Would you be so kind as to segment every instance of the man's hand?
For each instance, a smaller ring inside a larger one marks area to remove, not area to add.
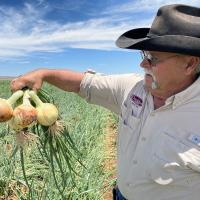
[[[35,91],[39,90],[41,88],[43,81],[43,71],[44,70],[40,69],[28,73],[12,80],[10,86],[12,92],[14,92],[16,91],[24,88],[27,87]]]

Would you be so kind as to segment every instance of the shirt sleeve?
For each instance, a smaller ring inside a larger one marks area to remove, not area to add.
[[[102,75],[86,73],[81,83],[80,88],[79,95],[84,98],[87,102],[105,107],[114,112],[118,115],[120,113],[121,105],[123,101],[126,97],[129,91],[134,87],[137,82],[143,79],[142,75],[134,74],[112,75]]]

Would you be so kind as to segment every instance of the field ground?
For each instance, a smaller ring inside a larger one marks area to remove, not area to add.
[[[108,189],[108,191],[103,194],[103,199],[106,200],[112,200],[112,188],[116,178],[116,133],[117,135],[116,130],[117,130],[116,125],[116,121],[114,121],[111,117],[109,122],[108,120],[105,133],[106,132],[104,140],[105,141],[104,150],[105,153],[104,168],[105,171],[110,173],[109,179],[106,183],[105,181],[105,187],[109,188]]]
[[[74,163],[73,168],[80,175],[75,177],[76,185],[75,187],[70,178],[65,181],[66,188],[63,193],[64,199],[75,200],[111,200],[111,190],[115,180],[115,171],[116,161],[115,157],[116,151],[115,152],[116,126],[117,120],[116,116],[107,110],[94,105],[90,105],[76,95],[64,92],[47,84],[45,84],[43,88],[54,97],[55,103],[59,108],[60,114],[76,146],[83,156],[79,157],[86,168],[81,167],[79,163]],[[27,190],[27,186],[23,176],[19,153],[17,152],[14,158],[10,159],[16,144],[14,131],[8,132],[6,124],[0,124],[0,200],[26,200],[31,199],[29,196],[30,191]],[[32,196],[32,200],[58,200],[63,199],[55,184],[51,167],[45,159],[40,155],[36,146],[32,146],[26,150],[24,164],[28,182],[31,183]],[[9,87],[9,81],[0,81],[0,98],[8,98],[11,94]],[[60,185],[63,184],[61,180],[62,174],[59,170],[59,166],[55,165],[55,176]],[[64,166],[64,172],[69,173],[67,166]]]

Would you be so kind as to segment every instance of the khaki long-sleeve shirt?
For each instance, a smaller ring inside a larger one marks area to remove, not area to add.
[[[103,106],[118,114],[119,114],[119,123],[117,143],[117,155],[118,159],[117,164],[117,179],[119,188],[123,195],[129,200],[200,200],[200,78],[185,90],[167,99],[165,105],[155,110],[154,109],[152,96],[145,90],[141,76],[133,74],[125,75],[100,76],[96,75],[86,74],[82,82],[79,94],[89,102]]]

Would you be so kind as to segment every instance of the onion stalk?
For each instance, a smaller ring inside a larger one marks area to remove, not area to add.
[[[13,115],[13,109],[12,107],[19,98],[23,96],[23,91],[21,90],[19,90],[14,93],[13,93],[11,97],[6,100],[7,99],[1,99],[0,97],[0,122],[5,122],[11,119]]]
[[[12,129],[17,130],[22,130],[22,129],[30,127],[37,123],[37,113],[36,109],[32,106],[29,99],[30,97],[28,93],[28,91],[27,89],[24,93],[23,99],[23,103],[15,108],[13,112],[13,116],[9,122],[9,125]]]

